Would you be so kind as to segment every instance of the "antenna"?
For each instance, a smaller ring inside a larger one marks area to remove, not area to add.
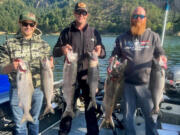
[[[167,20],[168,14],[168,10],[169,12],[170,7],[168,3],[168,0],[166,0],[165,9],[165,14],[163,28],[162,35],[161,46],[163,46],[165,33]]]

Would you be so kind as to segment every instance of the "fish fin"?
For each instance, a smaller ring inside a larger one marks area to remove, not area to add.
[[[44,116],[50,112],[50,113],[54,114],[55,112],[53,108],[51,107],[53,106],[46,106],[45,110],[44,111],[43,116]]]
[[[105,119],[103,119],[99,127],[99,131],[103,126],[104,128],[105,120]]]
[[[108,128],[115,129],[115,125],[112,118],[108,120],[107,120],[104,118],[101,123],[99,127],[99,131],[102,127],[104,128]]]
[[[66,117],[67,116],[71,116],[73,118],[75,115],[73,111],[65,111],[62,116],[62,118]]]
[[[22,108],[22,104],[23,103],[19,102],[18,106]]]
[[[20,123],[22,124],[23,123],[26,121],[34,122],[34,121],[30,113],[26,114],[24,114]]]
[[[96,109],[97,109],[97,105],[96,102],[90,101],[90,102],[87,109],[88,110],[93,107]]]
[[[111,116],[110,123],[109,124],[111,125],[109,125],[113,130],[115,127],[115,125]]]

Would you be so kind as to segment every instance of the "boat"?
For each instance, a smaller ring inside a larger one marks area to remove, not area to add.
[[[158,131],[160,135],[166,135],[167,133],[171,133],[171,135],[175,135],[179,133],[180,131],[180,99],[180,67],[178,67],[174,66],[174,67],[168,69],[166,73],[166,85],[165,83],[166,89],[164,95],[164,100],[161,104],[160,106],[161,108],[161,112],[159,116],[158,123]],[[2,128],[4,131],[5,127],[7,127],[12,125],[10,108],[9,103],[9,97],[10,83],[7,75],[0,75],[0,124],[0,134],[2,131],[1,132]],[[62,90],[63,80],[59,80],[54,82],[54,90],[55,96],[54,100],[52,104],[58,114],[56,117],[57,120],[53,122],[55,123],[60,121],[60,119],[61,115],[64,110],[65,106],[65,103],[63,98],[63,94]],[[76,115],[75,119],[73,120],[72,129],[70,135],[79,135],[74,133],[81,133],[81,134],[86,132],[86,129],[84,117],[84,108],[83,104],[80,99],[78,101]],[[108,134],[108,135],[119,133],[119,134],[123,134],[123,129],[121,123],[122,117],[122,113],[120,107],[120,103],[119,103],[113,113],[113,119],[116,125],[116,131],[112,131],[111,129],[101,129],[100,134]],[[136,112],[135,123],[138,134],[139,135],[145,135],[144,128],[144,121],[143,116],[140,110]],[[100,78],[98,88],[99,86],[99,90],[96,96],[97,103],[101,105],[104,94],[104,83],[105,79],[101,79]],[[44,135],[48,135],[48,131],[45,131],[49,128],[42,124],[47,120],[45,116],[40,116],[40,129],[43,134]],[[98,110],[100,111],[97,111],[97,115],[99,122],[103,119],[102,110]],[[59,114],[59,110],[61,110],[60,112]],[[12,129],[11,127],[9,130]],[[81,119],[81,121],[78,120]]]
[[[0,135],[11,135],[13,130],[14,124],[12,120],[12,112],[11,112],[9,100],[10,100],[9,95],[11,85],[8,78],[8,75],[0,74]],[[45,102],[43,102],[43,105],[41,110],[41,114],[39,118],[41,124],[40,131],[44,130],[48,126],[60,119],[60,115],[61,115],[65,107],[65,103],[63,99],[62,94],[60,90],[62,88],[63,80],[59,80],[54,82],[54,99],[52,103],[53,108],[55,111],[55,115],[49,114],[45,115],[44,117],[43,112],[43,111],[45,107]],[[44,125],[45,121],[52,121],[50,122],[49,122],[45,124]]]
[[[164,101],[160,105],[161,110],[159,115],[158,124],[158,129],[159,135],[179,135],[180,133],[180,76],[180,67],[173,67],[169,68],[166,74],[166,89],[164,95]],[[57,135],[58,130],[58,123],[59,125],[61,115],[64,110],[65,106],[65,102],[64,102],[62,89],[63,79],[58,81],[54,82],[54,88],[55,98],[52,104],[56,111],[55,114],[50,116],[49,114],[45,116],[40,116],[40,135]],[[0,134],[11,134],[13,123],[11,120],[12,115],[10,111],[9,101],[9,97],[10,83],[7,75],[0,75]],[[71,131],[68,135],[78,135],[86,133],[86,127],[84,117],[84,108],[83,103],[79,100],[77,107],[76,116],[73,120]],[[100,129],[100,135],[124,135],[124,130],[121,124],[122,116],[121,107],[120,109],[121,104],[119,103],[113,113],[113,119],[115,123],[116,127],[115,132],[110,129]],[[143,116],[140,109],[137,110],[135,117],[135,124],[137,135],[145,135],[145,125],[144,121]],[[104,94],[104,79],[99,81],[99,91],[96,96],[97,102],[101,105]],[[163,46],[163,42],[165,33],[165,29],[167,18],[169,8],[167,3],[166,12],[164,22],[162,41]],[[101,122],[103,115],[101,109],[97,113],[98,121]],[[51,122],[53,126],[47,127],[47,124]],[[54,118],[51,120],[47,119],[52,116]],[[55,121],[52,120],[56,119]]]
[[[9,101],[9,95],[10,83],[8,79],[8,76],[6,75],[0,75],[0,104],[4,103],[5,102]]]

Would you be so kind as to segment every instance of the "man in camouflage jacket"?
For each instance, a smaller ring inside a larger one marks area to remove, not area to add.
[[[41,39],[41,31],[36,28],[37,24],[36,16],[32,13],[28,11],[24,12],[20,15],[19,20],[20,31],[16,34],[14,38],[11,38],[6,41],[1,47],[0,45],[0,73],[7,74],[8,74],[11,85],[10,98],[10,102],[13,114],[13,119],[16,125],[15,127],[14,134],[17,135],[26,135],[27,133],[27,128],[28,130],[28,135],[38,135],[39,129],[39,121],[38,119],[42,105],[43,97],[43,93],[40,89],[41,82],[40,67],[40,59],[44,57],[45,56],[50,56],[50,47],[46,42]],[[18,67],[19,64],[18,59],[22,59],[24,61],[28,62],[32,75],[32,79],[34,88],[34,90],[32,98],[32,104],[30,112],[33,118],[34,122],[29,122],[27,125],[27,122],[21,123],[20,122],[22,118],[23,112],[22,108],[18,107],[19,102],[19,98],[17,93],[16,78],[17,71]],[[51,67],[53,67],[53,59],[51,59]]]

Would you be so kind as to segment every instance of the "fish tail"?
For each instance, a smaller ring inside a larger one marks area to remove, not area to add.
[[[44,111],[43,116],[49,113],[49,112],[53,114],[55,113],[54,108],[53,110],[52,106],[46,106],[46,107]]]
[[[103,126],[104,128],[105,123],[105,119],[103,119],[99,127],[99,131]]]
[[[111,116],[110,122],[110,126],[113,130],[115,127],[115,125]]]
[[[97,109],[97,105],[96,102],[92,101],[90,101],[90,102],[87,109],[88,110],[93,107],[96,109]]]
[[[111,117],[109,120],[107,120],[104,118],[101,123],[99,127],[99,131],[102,127],[106,128],[110,128],[114,129],[115,127],[115,125]]]
[[[151,114],[158,114],[160,110],[159,107],[153,107]]]
[[[28,114],[24,114],[21,121],[21,124],[25,122],[26,121],[34,122],[34,121],[30,113],[26,113]]]

